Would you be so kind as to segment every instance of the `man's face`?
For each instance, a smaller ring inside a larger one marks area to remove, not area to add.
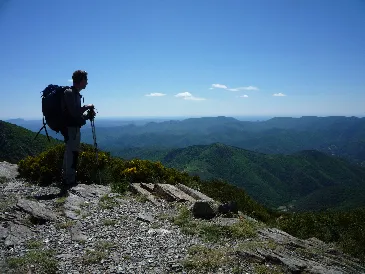
[[[84,78],[80,83],[80,89],[85,89],[88,83],[88,79],[86,78]]]

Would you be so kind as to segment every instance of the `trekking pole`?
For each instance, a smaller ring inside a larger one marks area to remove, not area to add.
[[[90,121],[92,130],[94,145],[95,150],[96,154],[96,159],[98,173],[100,186],[101,184],[101,178],[99,165],[98,158],[98,149],[96,139],[96,133],[95,129],[94,118],[90,119]]]

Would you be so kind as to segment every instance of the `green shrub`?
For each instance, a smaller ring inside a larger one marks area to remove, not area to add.
[[[61,144],[54,147],[35,156],[29,156],[18,162],[19,172],[20,176],[30,181],[40,185],[48,185],[54,182],[60,182],[62,179],[62,167],[65,145]],[[110,167],[110,162],[113,161],[109,153],[98,151],[98,161],[96,161],[96,153],[93,147],[89,145],[82,144],[81,147],[77,169],[77,180],[86,184],[97,183],[108,184],[113,181],[112,174]],[[99,178],[99,171],[100,173],[101,181]]]
[[[286,214],[278,220],[276,225],[285,231],[294,236],[305,239],[315,237],[325,242],[335,243],[345,252],[365,261],[365,247],[363,244],[365,241],[365,208],[355,210],[331,212],[331,211],[316,212],[296,213]]]
[[[111,183],[113,180],[110,168],[110,164],[113,160],[109,153],[104,152],[100,151],[96,154],[94,148],[90,146],[83,145],[79,156],[79,160],[77,170],[77,179],[82,182],[86,184],[90,184],[94,183],[107,185]]]
[[[174,169],[165,167],[159,162],[154,162],[147,160],[133,159],[135,160],[125,161],[123,170],[120,170],[120,177],[126,179],[132,183],[138,183],[142,182],[149,183],[164,183],[173,184],[182,183],[186,181],[191,180],[190,176],[186,173],[178,171]]]
[[[243,189],[240,188],[221,180],[214,180],[204,181],[200,184],[200,190],[205,194],[214,199],[224,203],[230,201],[237,201],[238,210],[261,221],[267,222],[272,219],[275,214],[274,213],[255,201],[250,197],[246,193]]]
[[[188,250],[188,256],[183,261],[183,266],[189,270],[195,270],[199,273],[216,273],[219,268],[225,265],[232,265],[233,261],[229,254],[231,252],[229,248],[211,248],[204,246],[198,245],[194,245],[196,246],[191,246]]]
[[[63,159],[64,149],[64,145],[58,145],[48,150],[43,152],[36,156],[27,156],[24,160],[19,161],[18,166],[19,175],[35,183],[42,185],[47,185],[55,181],[61,181],[61,170]]]

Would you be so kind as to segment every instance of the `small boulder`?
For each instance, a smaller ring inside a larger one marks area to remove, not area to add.
[[[231,213],[238,214],[238,207],[236,202],[234,201],[230,201],[224,204],[219,205],[218,210],[218,212],[222,214],[226,214]]]
[[[149,223],[154,221],[154,219],[152,215],[147,213],[139,213],[137,217],[137,219],[145,222],[149,222]]]
[[[71,236],[71,240],[74,241],[85,241],[87,240],[87,236],[82,232],[82,226],[81,222],[78,221],[72,226],[70,230]]]
[[[218,211],[217,208],[218,207],[215,203],[207,201],[195,201],[191,209],[192,213],[195,218],[207,219],[211,219],[215,217],[216,216]]]

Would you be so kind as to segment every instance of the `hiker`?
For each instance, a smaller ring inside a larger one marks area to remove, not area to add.
[[[76,170],[80,146],[81,135],[80,132],[80,128],[85,125],[87,120],[93,120],[95,116],[94,105],[87,105],[81,106],[81,101],[82,95],[80,95],[80,91],[86,88],[88,81],[86,71],[77,70],[72,74],[73,86],[65,90],[64,93],[63,107],[64,113],[64,126],[61,130],[61,133],[64,137],[64,141],[66,145],[65,150],[62,169],[63,183],[62,187],[65,191],[76,185]],[[83,113],[88,110],[87,114]]]

